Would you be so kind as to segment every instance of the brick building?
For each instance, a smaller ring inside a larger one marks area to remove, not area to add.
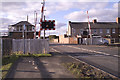
[[[23,39],[23,28],[24,30],[25,38],[26,39],[33,39],[34,37],[34,32],[35,26],[30,23],[27,21],[22,21],[20,22],[19,22],[13,25],[9,25],[8,30],[9,34],[9,38],[16,39]],[[25,25],[25,30],[24,28],[23,25]]]
[[[104,38],[112,38],[116,39],[116,42],[120,42],[120,38],[119,40],[120,36],[120,18],[116,18],[116,22],[97,22],[96,18],[95,20],[92,21],[94,22],[90,22],[91,30],[92,35],[96,35],[100,36]],[[71,36],[72,37],[84,38],[88,37],[88,33],[89,35],[88,30],[88,22],[73,22],[69,21],[68,27],[68,31],[67,35]]]

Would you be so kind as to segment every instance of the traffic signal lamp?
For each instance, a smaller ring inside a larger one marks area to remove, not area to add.
[[[41,23],[41,31],[43,29],[48,30],[46,29],[51,30],[55,30],[55,20],[46,20],[42,22]]]

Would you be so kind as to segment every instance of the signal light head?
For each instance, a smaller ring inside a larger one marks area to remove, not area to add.
[[[55,22],[55,20],[52,21]]]
[[[51,20],[48,21],[51,22]]]

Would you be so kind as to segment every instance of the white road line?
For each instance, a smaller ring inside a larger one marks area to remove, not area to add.
[[[118,55],[114,55],[112,56],[119,57],[120,59],[120,56]]]
[[[117,77],[109,73],[104,71],[101,69],[97,68],[94,66],[87,63],[76,58],[70,55],[67,56],[70,57],[76,60],[77,61],[84,63],[91,66],[92,67],[103,72],[104,73],[106,73],[110,75],[111,77],[116,78],[117,78]],[[53,48],[51,49],[53,50],[60,53],[61,52]],[[61,54],[63,54],[62,52]]]
[[[50,48],[56,52],[61,53],[59,54],[64,54],[59,51],[53,48]]]
[[[86,49],[82,48],[80,48],[72,46],[66,46],[69,47],[77,49],[86,51],[91,52],[98,53],[99,54],[103,54],[109,56],[110,54],[102,52],[91,50]],[[120,57],[120,56],[116,55],[111,55],[112,56],[116,57]]]
[[[68,55],[70,57],[78,61],[86,64],[89,65],[94,68],[103,72],[103,73],[107,73],[108,74],[114,78],[118,78],[117,77],[109,73],[104,71],[101,69],[97,68],[94,66],[87,63],[76,58],[72,56]]]

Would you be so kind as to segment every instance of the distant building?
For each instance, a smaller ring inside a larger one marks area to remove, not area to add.
[[[68,36],[65,34],[63,35],[59,35],[59,43],[64,44],[78,44],[78,40],[77,37],[72,37]]]
[[[116,18],[116,22],[97,22],[96,18],[95,20],[92,21],[94,22],[90,22],[91,30],[92,35],[96,35],[100,36],[104,38],[115,38],[117,42],[120,41],[119,37],[120,39],[120,18]],[[68,28],[67,36],[68,35],[72,37],[83,38],[87,38],[89,33],[88,32],[88,22],[73,22],[69,21]]]
[[[0,32],[0,36],[8,36],[8,32]]]
[[[25,30],[25,39],[33,39],[34,37],[34,32],[35,26],[30,23],[27,21],[23,21],[19,22],[13,25],[9,25],[8,30],[9,34],[9,38],[16,39],[23,39],[23,30]],[[25,28],[22,26],[25,25]]]

